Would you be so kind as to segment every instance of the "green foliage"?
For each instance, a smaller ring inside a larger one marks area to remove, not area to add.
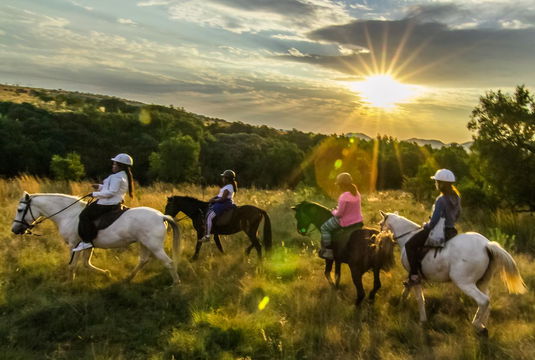
[[[479,104],[472,112],[471,120],[468,124],[468,128],[476,133],[473,149],[478,158],[482,176],[481,180],[485,182],[492,193],[510,206],[517,207],[528,207],[531,211],[535,211],[535,193],[533,189],[533,185],[535,170],[535,103],[533,97],[524,86],[518,86],[513,95],[504,94],[500,91],[495,92],[491,91],[481,98]]]
[[[50,165],[51,172],[54,178],[60,180],[79,180],[85,176],[85,170],[84,166],[81,161],[80,155],[74,152],[70,152],[64,157],[57,155],[53,155],[51,160]]]
[[[184,136],[176,136],[163,141],[158,147],[158,152],[153,152],[150,156],[150,171],[156,179],[164,181],[180,182],[193,181],[197,181],[199,174],[199,165],[198,161],[200,150],[200,145],[192,139],[188,134]]]

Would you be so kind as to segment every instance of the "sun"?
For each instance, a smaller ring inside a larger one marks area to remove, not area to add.
[[[372,107],[384,109],[394,109],[398,104],[411,102],[415,97],[421,93],[421,87],[413,85],[404,84],[398,81],[388,74],[375,74],[367,77],[362,81],[348,83],[349,88],[360,95],[363,101]]]

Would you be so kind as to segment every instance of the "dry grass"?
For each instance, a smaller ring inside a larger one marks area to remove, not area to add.
[[[427,308],[430,320],[424,327],[418,323],[416,304],[412,298],[402,306],[398,302],[404,272],[398,262],[391,273],[382,275],[383,286],[374,305],[366,303],[356,310],[354,306],[355,292],[347,268],[343,269],[341,290],[332,291],[323,277],[323,262],[315,256],[319,236],[316,231],[310,238],[297,235],[290,206],[305,198],[333,205],[333,201],[304,188],[298,192],[240,189],[236,200],[266,208],[272,219],[275,251],[261,263],[254,254],[246,258],[243,253],[248,241],[242,234],[222,239],[227,254],[219,254],[212,243],[202,248],[199,262],[189,262],[188,258],[193,252],[193,234],[189,221],[183,221],[184,252],[178,268],[183,282],[179,289],[168,288],[171,280],[159,262],[152,261],[130,285],[120,281],[137,261],[136,245],[124,250],[96,250],[94,264],[111,269],[113,276],[111,280],[81,270],[74,284],[65,283],[65,268],[69,254],[51,222],[42,223],[37,230],[42,237],[10,235],[11,220],[22,191],[84,194],[90,191],[89,183],[61,183],[29,177],[21,177],[13,180],[0,180],[0,219],[3,229],[0,252],[0,353],[3,358],[18,359],[39,358],[62,359],[82,358],[99,359],[285,359],[535,359],[535,267],[531,255],[514,254],[530,291],[524,295],[509,295],[497,276],[492,285],[493,307],[490,319],[490,337],[482,340],[473,333],[470,322],[476,307],[473,302],[450,284],[426,286]],[[365,196],[363,203],[367,224],[372,225],[379,220],[378,210],[397,211],[412,219],[423,222],[429,211],[403,192],[385,192]],[[130,205],[146,205],[162,210],[169,194],[184,194],[207,198],[216,191],[192,185],[157,184],[139,189]],[[370,274],[365,277],[365,288],[370,290],[372,278]],[[466,231],[470,223],[460,225]]]

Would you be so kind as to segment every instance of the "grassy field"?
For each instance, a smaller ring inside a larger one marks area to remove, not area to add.
[[[406,359],[535,359],[535,265],[530,255],[513,253],[530,291],[523,295],[509,295],[497,276],[491,288],[492,304],[488,338],[478,338],[469,323],[476,309],[475,303],[450,284],[426,284],[427,308],[430,321],[422,327],[418,322],[416,303],[411,297],[405,305],[398,302],[405,272],[399,264],[399,249],[396,249],[396,265],[391,273],[382,275],[383,286],[374,304],[365,303],[359,308],[354,307],[355,292],[347,267],[343,269],[341,290],[333,291],[323,276],[323,261],[315,256],[320,234],[314,231],[310,237],[298,236],[290,206],[305,198],[331,205],[335,203],[307,188],[296,191],[272,191],[241,189],[236,201],[265,208],[270,214],[273,226],[274,250],[264,261],[259,261],[254,252],[248,258],[243,254],[248,242],[244,235],[227,236],[222,239],[227,254],[220,255],[213,243],[203,246],[199,261],[189,262],[194,246],[194,234],[188,221],[182,221],[183,251],[178,267],[182,283],[179,288],[170,288],[171,278],[161,264],[153,260],[129,285],[121,281],[137,262],[137,245],[123,250],[95,250],[94,264],[112,270],[112,280],[80,269],[74,284],[67,283],[65,270],[70,253],[49,220],[35,230],[43,236],[14,236],[10,231],[17,203],[23,191],[84,194],[90,191],[89,183],[61,183],[27,177],[0,181],[0,221],[2,225],[0,253],[0,358],[5,359]],[[378,210],[395,211],[421,223],[430,211],[403,192],[386,192],[364,195],[363,208],[367,225],[375,225],[379,219]],[[493,216],[486,222],[461,222],[461,230],[476,230],[507,245],[511,244],[514,227],[528,237],[534,232],[532,219],[510,220],[503,216]],[[216,190],[187,185],[174,187],[167,184],[156,184],[151,187],[139,188],[131,206],[146,205],[162,210],[168,195],[187,194],[207,199]],[[365,289],[371,289],[371,273],[365,276]],[[167,249],[172,244],[168,236]]]

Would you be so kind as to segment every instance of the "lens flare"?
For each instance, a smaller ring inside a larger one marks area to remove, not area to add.
[[[364,81],[352,82],[348,83],[348,87],[353,91],[359,94],[364,102],[368,104],[372,107],[384,109],[394,109],[398,104],[409,103],[416,97],[421,94],[423,90],[421,86],[404,84],[396,80],[391,76],[387,74],[377,74],[366,77]]]

